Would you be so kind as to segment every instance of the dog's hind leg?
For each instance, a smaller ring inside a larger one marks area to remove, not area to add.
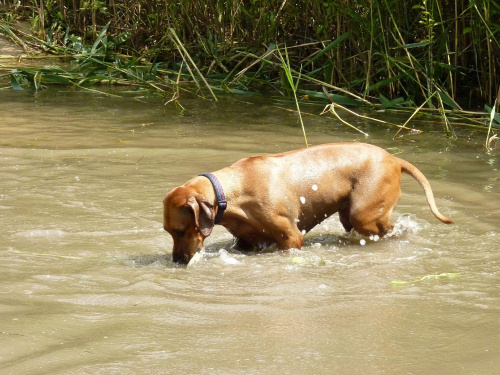
[[[346,232],[350,232],[353,228],[353,226],[350,220],[349,215],[349,211],[350,211],[349,207],[342,208],[344,209],[339,210],[339,218],[342,225],[346,231]]]
[[[357,232],[363,235],[369,236],[370,235],[377,235],[381,237],[392,231],[394,226],[390,221],[391,214],[397,202],[397,198],[394,202],[390,202],[386,201],[377,205],[368,207],[360,208],[356,211],[351,213],[349,216],[350,221]]]

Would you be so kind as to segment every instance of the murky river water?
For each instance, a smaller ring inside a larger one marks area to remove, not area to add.
[[[93,94],[51,90],[44,92],[0,92],[0,374],[500,374],[500,197],[499,152],[487,156],[482,147],[484,136],[470,138],[463,132],[459,141],[447,140],[438,129],[392,141],[393,130],[357,123],[372,135],[364,141],[381,146],[417,165],[431,181],[440,211],[457,223],[444,226],[431,215],[419,185],[407,175],[402,180],[403,196],[393,216],[397,229],[392,237],[363,244],[360,237],[345,234],[336,215],[307,235],[304,250],[243,255],[231,250],[231,236],[220,226],[208,239],[202,260],[191,267],[176,267],[171,261],[172,239],[162,230],[162,199],[167,191],[200,173],[216,170],[246,156],[302,148],[303,140],[295,115],[264,103],[246,103],[223,100],[218,103],[184,99],[185,113],[156,100],[113,99]],[[305,117],[310,144],[364,139],[361,135],[328,117]],[[438,274],[452,274],[396,286],[392,281],[411,281]],[[319,113],[319,107],[304,110]]]

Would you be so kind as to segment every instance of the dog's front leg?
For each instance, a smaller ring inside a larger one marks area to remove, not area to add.
[[[304,241],[304,236],[298,229],[290,227],[278,234],[275,239],[277,245],[280,250],[297,249],[301,249]]]

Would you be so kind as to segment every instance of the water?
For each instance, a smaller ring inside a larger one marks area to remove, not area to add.
[[[0,92],[0,334],[0,374],[496,374],[500,366],[500,222],[498,150],[488,155],[482,148],[484,137],[459,128],[460,141],[451,141],[421,124],[426,132],[392,140],[395,128],[380,128],[359,120],[357,124],[372,135],[366,141],[381,146],[419,166],[431,182],[441,212],[457,222],[452,226],[442,224],[431,215],[419,185],[406,175],[402,182],[403,196],[392,217],[396,224],[394,236],[377,240],[344,233],[336,215],[309,233],[302,251],[241,254],[230,249],[231,236],[219,225],[208,239],[200,261],[186,268],[171,263],[172,240],[162,229],[162,200],[166,192],[200,173],[216,170],[246,156],[301,148],[304,143],[296,116],[258,99],[248,102],[224,99],[217,103],[183,99],[185,113],[154,99],[110,98],[88,93],[51,90],[39,92]],[[305,120],[310,144],[363,139],[362,135],[325,116],[307,116]],[[410,281],[446,273],[460,274],[395,285],[391,281]],[[319,114],[320,108],[309,107],[304,111]]]

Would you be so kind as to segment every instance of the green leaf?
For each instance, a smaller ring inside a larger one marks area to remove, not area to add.
[[[405,99],[401,97],[395,98],[397,99],[390,100],[384,96],[385,95],[379,94],[379,99],[381,103],[381,107],[382,109],[386,109],[400,107],[406,105],[411,105],[411,101],[405,101]]]
[[[349,37],[350,33],[351,32],[346,32],[329,44],[321,51],[305,64],[305,66],[309,65],[310,64],[339,45],[339,44],[343,42]]]
[[[47,74],[43,74],[45,75],[42,75],[40,80],[42,83],[53,84],[68,84],[70,83],[70,79],[66,77],[59,75]]]
[[[345,106],[360,107],[364,105],[362,102],[348,97],[336,94],[330,93],[329,95],[335,103]],[[313,99],[317,99],[329,101],[328,97],[322,91],[302,90],[298,90],[297,94],[303,95],[307,95]]]
[[[490,119],[492,117],[494,122],[493,125],[495,127],[500,127],[500,113],[499,115],[496,111],[492,111],[495,109],[487,105],[485,105],[484,108],[490,115]]]
[[[405,76],[402,75],[399,75],[383,80],[372,85],[365,90],[365,93],[367,93],[371,91],[376,90],[382,87],[384,87],[394,82],[399,80]]]
[[[427,46],[434,43],[431,41],[422,41],[424,42],[412,43],[397,47],[396,48],[410,49],[414,48],[418,48]]]
[[[101,41],[105,35],[109,26],[110,26],[111,21],[107,23],[101,31],[99,35],[93,45],[91,50],[90,55],[94,55],[97,50],[97,46],[98,47]]]
[[[11,74],[10,77],[11,83],[13,90],[18,91],[24,90],[20,85],[15,74]]]
[[[455,101],[444,91],[438,91],[438,93],[443,103],[444,103],[453,109],[458,110],[460,110],[461,109]]]

